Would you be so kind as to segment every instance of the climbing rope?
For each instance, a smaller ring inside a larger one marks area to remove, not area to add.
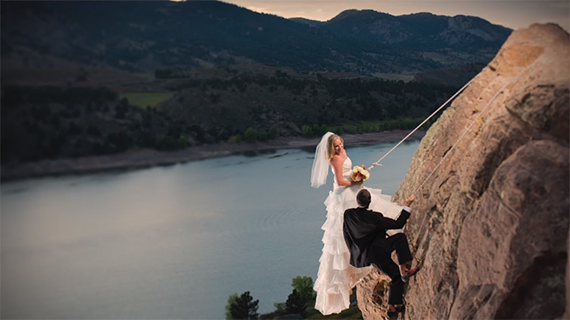
[[[421,184],[412,194],[416,194],[424,185],[431,176],[432,176],[442,163],[453,150],[465,135],[472,127],[483,115],[486,110],[494,100],[504,89],[515,81],[533,65],[535,64],[536,60],[530,64],[515,77],[499,89],[480,112],[479,116],[474,119],[452,146],[441,159],[434,169],[432,171],[424,180]],[[376,166],[381,166],[380,162],[384,159],[422,126],[434,116],[466,88],[473,82],[475,78],[473,78],[428,117],[407,135],[383,156],[377,161],[372,164],[368,169],[370,171]]]
[[[447,157],[454,150],[457,145],[466,134],[481,117],[482,117],[486,110],[500,93],[501,93],[505,90],[507,86],[511,85],[513,83],[536,62],[536,60],[529,65],[510,81],[501,87],[493,96],[485,106],[480,112],[480,113],[463,132],[460,136],[452,146],[445,154],[438,163],[435,167],[430,173],[424,180],[421,185],[417,188],[415,190],[412,194],[416,194],[424,185],[427,181],[435,172]],[[470,82],[474,80],[472,79]]]
[[[466,134],[473,126],[484,114],[487,109],[500,93],[502,93],[506,88],[508,86],[515,82],[524,73],[537,61],[535,60],[510,81],[501,87],[493,96],[481,111],[480,113],[463,132],[461,135],[452,146],[445,154],[438,163],[435,167],[425,179],[419,187],[415,189],[412,195],[415,195],[424,185],[440,166],[443,162],[452,152],[457,145]],[[419,242],[420,238],[420,234],[419,232],[414,242],[415,249],[417,249]],[[419,226],[419,230],[422,230],[424,225],[427,214],[425,214],[420,225]]]
[[[459,94],[467,87],[473,82],[474,78],[473,78],[466,84],[460,89],[450,98],[436,110],[420,124],[406,136],[397,144],[382,157],[377,161],[372,164],[368,169],[369,171],[371,170],[376,166],[381,166],[380,162],[399,146],[414,133],[420,128],[428,121],[434,116],[442,109]]]

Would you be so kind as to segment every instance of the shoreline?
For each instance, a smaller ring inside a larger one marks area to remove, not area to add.
[[[182,163],[232,155],[247,152],[257,152],[276,149],[292,149],[314,147],[320,142],[320,137],[310,138],[296,137],[282,138],[263,142],[247,143],[243,142],[234,144],[226,142],[222,142],[210,145],[196,146],[176,151],[159,151],[152,149],[133,149],[117,154],[57,159],[1,166],[1,182],[6,182],[50,176],[73,175],[119,170],[123,171],[141,169],[150,167],[171,165]],[[357,144],[396,143],[405,137],[410,132],[405,130],[395,130],[372,133],[352,134],[343,134],[342,137],[347,145]],[[417,131],[406,140],[411,141],[421,140],[425,134],[425,131]]]

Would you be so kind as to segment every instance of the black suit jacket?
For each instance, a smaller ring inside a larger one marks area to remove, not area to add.
[[[351,253],[350,262],[354,267],[365,267],[375,263],[379,267],[391,259],[391,249],[386,240],[386,229],[402,229],[410,215],[410,213],[403,209],[397,220],[384,217],[381,213],[372,211],[364,208],[347,209],[344,214],[344,219],[343,232],[346,243]]]

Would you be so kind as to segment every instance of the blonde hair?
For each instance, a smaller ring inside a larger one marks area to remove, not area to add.
[[[344,140],[338,135],[336,134],[332,134],[328,139],[327,145],[328,155],[328,160],[330,163],[333,157],[334,157],[335,153],[334,143],[336,139],[340,139],[340,140],[344,145]]]

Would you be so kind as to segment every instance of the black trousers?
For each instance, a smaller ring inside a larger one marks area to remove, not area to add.
[[[387,274],[391,279],[389,294],[389,304],[394,305],[403,304],[403,291],[404,283],[402,280],[398,265],[391,259],[387,259],[377,267]],[[398,233],[386,238],[393,252],[395,249],[397,255],[399,264],[401,265],[412,260],[412,257],[407,238],[405,234],[401,233]]]
[[[410,250],[408,241],[407,236],[403,233],[397,233],[387,238],[386,239],[392,251],[396,250],[396,254],[398,258],[398,265],[402,265],[408,262],[412,261],[413,258]]]

